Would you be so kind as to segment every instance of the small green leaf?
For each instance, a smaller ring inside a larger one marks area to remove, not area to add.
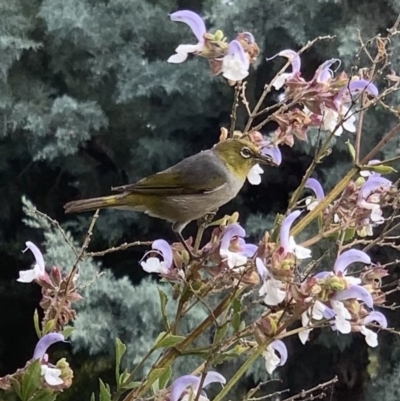
[[[42,334],[43,336],[49,333],[54,329],[55,323],[54,319],[51,319],[47,321],[42,331]]]
[[[21,389],[22,401],[28,401],[41,384],[41,365],[40,360],[36,360],[31,363],[25,372],[22,378],[22,384]]]
[[[172,370],[170,366],[166,368],[165,368],[164,372],[163,372],[158,381],[159,381],[159,388],[162,389],[166,388],[169,381],[172,375]]]
[[[174,346],[186,339],[184,338],[186,337],[169,334],[165,336],[165,332],[161,332],[156,341],[156,343],[154,347],[155,349],[162,348],[169,348]]]
[[[65,326],[61,334],[64,334],[62,335],[66,338],[69,338],[74,330],[75,330],[75,328],[71,326]]]
[[[21,383],[14,378],[12,378],[11,377],[10,382],[14,391],[19,398],[22,399],[21,384]]]
[[[214,338],[214,343],[217,343],[224,338],[225,334],[226,334],[229,327],[227,323],[225,323],[217,329]]]
[[[109,385],[104,383],[100,378],[99,380],[100,388],[99,401],[111,401],[111,396],[110,389]]]
[[[142,383],[138,381],[133,381],[131,382],[123,385],[122,389],[127,390],[133,389],[137,387]]]
[[[157,394],[158,393],[160,389],[159,384],[159,379],[155,380],[151,387],[153,395]]]
[[[93,392],[90,399],[90,401],[96,401],[95,396],[95,395]]]
[[[119,378],[120,374],[120,370],[121,360],[126,351],[126,346],[124,343],[123,344],[119,338],[116,338],[115,349],[116,347],[116,363],[115,370],[116,382],[118,383],[120,382]]]
[[[232,322],[232,326],[235,332],[238,331],[241,323],[241,315],[242,305],[239,299],[235,298],[232,303],[233,313]]]
[[[41,390],[34,395],[33,398],[30,399],[30,401],[53,401],[56,399],[57,395],[56,393],[55,395],[51,389],[43,389],[45,390]]]
[[[365,166],[361,166],[361,170],[364,171],[370,171],[381,174],[389,174],[394,172],[398,172],[393,167],[385,165],[363,165]]]
[[[353,161],[355,161],[355,149],[351,142],[348,140],[344,143],[347,145],[348,149]]]
[[[156,368],[151,370],[147,377],[147,381],[151,383],[153,383],[159,379],[164,372],[165,368]]]
[[[35,331],[39,339],[42,335],[41,332],[39,320],[39,317],[37,309],[35,309],[34,316],[33,315],[34,325]]]
[[[166,310],[166,306],[168,302],[168,298],[166,294],[159,288],[158,287],[159,296],[160,300],[161,312],[163,318],[164,324],[167,330],[171,327],[170,326],[168,320],[167,312]]]

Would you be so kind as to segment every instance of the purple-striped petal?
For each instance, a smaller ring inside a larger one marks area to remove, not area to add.
[[[280,354],[280,361],[278,365],[278,366],[282,366],[286,363],[288,355],[287,348],[283,342],[284,341],[278,340],[274,340],[269,346]]]
[[[170,19],[175,22],[182,22],[188,25],[199,42],[200,43],[204,43],[204,34],[206,33],[206,29],[205,24],[202,18],[197,14],[191,11],[187,10],[182,10],[174,13],[170,14]]]
[[[237,236],[238,237],[245,237],[246,233],[244,229],[237,223],[233,223],[235,224],[230,224],[226,229],[222,237],[220,249],[223,250],[228,250],[231,241],[233,237]]]
[[[301,61],[300,57],[297,52],[294,51],[290,49],[285,49],[280,52],[276,55],[271,58],[267,59],[267,61],[278,56],[286,57],[290,61],[292,68],[292,74],[294,74],[300,72],[301,66]]]
[[[340,273],[344,273],[347,268],[350,264],[358,262],[366,264],[371,264],[371,258],[364,252],[356,249],[352,249],[345,252],[338,257],[333,268],[336,274]]]
[[[387,328],[388,324],[387,325],[387,320],[385,316],[385,315],[380,312],[378,312],[372,311],[368,316],[363,319],[362,324],[366,325],[374,321],[378,323],[382,328]]]
[[[33,243],[29,241],[28,240],[25,244],[27,248],[22,252],[26,252],[29,249],[33,254],[35,258],[36,264],[37,265],[38,265],[40,269],[44,274],[45,270],[45,264],[44,260],[43,255],[37,246]]]
[[[291,213],[283,220],[280,232],[280,243],[283,248],[285,252],[289,252],[290,248],[290,243],[289,239],[290,235],[290,230],[293,223],[295,219],[296,219],[300,216],[301,212],[302,211],[295,211]]]
[[[37,359],[42,360],[48,348],[53,344],[57,342],[64,341],[65,339],[63,335],[59,333],[49,333],[51,334],[47,334],[40,339],[37,344],[34,351],[33,359]]]
[[[318,82],[323,83],[328,81],[333,76],[333,72],[331,68],[330,67],[337,62],[339,62],[339,67],[341,62],[339,59],[331,59],[324,62],[324,63],[319,66],[315,74],[315,78]]]
[[[368,197],[371,193],[380,188],[385,187],[389,187],[393,184],[392,183],[391,181],[383,177],[379,176],[371,176],[362,186],[360,189],[358,197],[358,202],[360,202]]]
[[[274,146],[269,143],[269,141],[265,141],[265,146],[261,149],[260,153],[264,155],[270,155],[272,159],[275,164],[279,166],[281,164],[282,160],[282,154],[278,146]]]
[[[171,389],[170,401],[178,401],[181,396],[186,389],[187,388],[192,386],[194,393],[197,393],[200,384],[201,378],[193,375],[186,375],[180,377],[173,382]],[[211,383],[216,382],[223,384],[226,384],[226,380],[219,372],[211,371],[206,374],[203,384],[203,388],[204,387]]]
[[[200,378],[196,376],[192,375],[184,375],[186,376],[182,376],[177,379],[172,383],[171,388],[170,401],[178,401],[181,396],[186,389],[188,387],[192,387],[193,389],[197,389],[200,383]]]
[[[362,79],[358,80],[353,80],[349,83],[348,87],[351,94],[356,94],[361,92],[365,92],[372,96],[376,97],[379,95],[379,91],[377,87],[372,83],[366,80]]]
[[[264,280],[269,276],[269,272],[267,268],[263,262],[260,258],[256,258],[256,265],[257,271],[261,279]]]
[[[319,201],[323,200],[325,196],[324,193],[323,189],[319,181],[313,178],[309,178],[306,182],[305,187],[311,189],[314,193],[317,200]]]
[[[170,269],[173,263],[173,254],[172,249],[168,242],[162,239],[158,239],[160,240],[155,240],[152,245],[152,249],[159,251],[162,255],[165,263],[165,266],[169,269]]]
[[[249,61],[248,57],[247,57],[243,47],[240,42],[236,40],[232,40],[229,44],[228,46],[227,55],[236,56],[238,57],[243,67],[247,69],[249,68]]]
[[[363,301],[369,308],[373,308],[373,299],[371,295],[364,287],[357,285],[353,285],[347,289],[336,292],[337,293],[333,295],[332,299],[336,300],[341,301],[349,299],[355,299]]]

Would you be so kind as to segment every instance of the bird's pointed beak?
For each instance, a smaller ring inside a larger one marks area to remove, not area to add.
[[[273,159],[270,155],[266,155],[258,154],[255,158],[256,162],[262,165],[266,165],[273,166],[277,167],[278,165]]]

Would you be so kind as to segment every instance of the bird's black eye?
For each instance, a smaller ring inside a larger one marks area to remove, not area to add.
[[[242,148],[240,154],[241,152],[242,157],[246,158],[246,159],[251,157],[252,153],[251,151],[248,147],[244,147]]]

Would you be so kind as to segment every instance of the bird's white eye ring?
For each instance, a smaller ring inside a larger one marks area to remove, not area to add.
[[[242,148],[240,153],[242,157],[246,158],[246,159],[251,157],[252,153],[250,149],[248,147],[244,147]]]

